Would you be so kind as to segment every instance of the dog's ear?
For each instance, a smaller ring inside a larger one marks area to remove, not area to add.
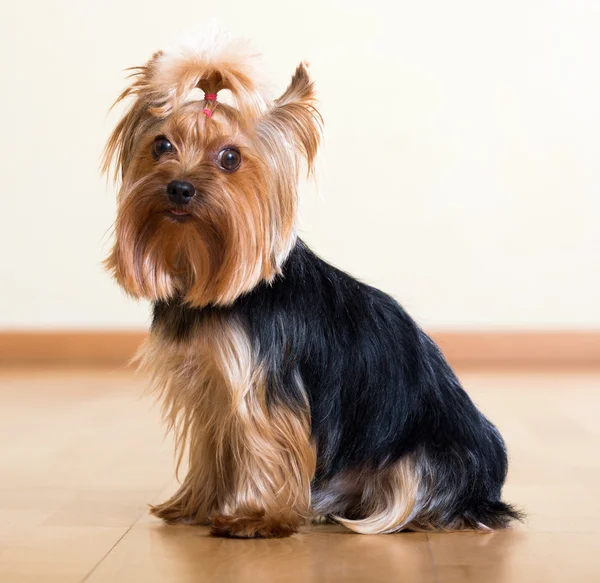
[[[135,97],[132,102],[111,134],[105,147],[101,167],[103,172],[109,173],[111,168],[114,167],[114,179],[119,176],[124,177],[132,157],[135,145],[139,137],[148,131],[156,121],[155,115],[157,106],[162,105],[160,97],[156,95],[151,83],[155,65],[163,53],[157,52],[145,65],[128,69],[132,72],[129,77],[133,82],[121,93],[113,105],[113,108],[122,101],[130,97]]]
[[[258,125],[258,133],[263,143],[274,155],[276,150],[284,148],[287,154],[293,153],[295,170],[297,175],[302,157],[307,164],[309,173],[312,169],[314,160],[320,144],[322,135],[322,118],[315,106],[314,84],[308,73],[307,64],[301,63],[297,68],[287,89],[279,98],[275,100],[273,106],[260,121]]]

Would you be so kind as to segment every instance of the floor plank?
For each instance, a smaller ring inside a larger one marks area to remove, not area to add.
[[[150,520],[136,525],[92,574],[87,581],[94,583],[109,581],[116,583],[132,581],[134,576],[148,583],[175,581],[182,583],[201,581],[211,581],[227,583],[248,583],[278,581],[293,583],[346,581],[350,582],[377,581],[382,583],[404,581],[431,583],[435,581],[425,534],[408,534],[402,537],[376,536],[368,537],[351,535],[340,527],[325,525],[314,527],[310,534],[300,535],[287,539],[271,540],[247,540],[219,539],[209,536],[207,527],[166,526]]]
[[[123,370],[0,370],[0,581],[20,582],[170,582],[205,581],[266,582],[392,581],[516,583],[566,581],[600,581],[600,496],[600,371],[462,371],[461,378],[475,401],[500,428],[508,442],[511,464],[505,497],[528,512],[527,522],[511,530],[489,534],[404,534],[389,536],[359,536],[330,525],[314,527],[311,532],[283,540],[238,541],[210,538],[206,528],[164,525],[147,514],[147,503],[164,499],[175,487],[171,440],[163,437],[158,408],[144,392],[145,380]]]
[[[428,534],[433,554],[439,583],[471,582],[500,583],[510,582],[547,583],[571,581],[584,582],[598,581],[599,571],[596,554],[600,548],[600,534],[529,532],[512,532],[506,531],[485,535],[472,533]]]

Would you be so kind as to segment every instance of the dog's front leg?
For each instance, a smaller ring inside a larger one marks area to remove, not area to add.
[[[216,468],[214,462],[214,451],[208,438],[201,434],[190,439],[189,466],[185,478],[176,492],[166,501],[150,507],[151,513],[169,523],[184,522],[182,523],[205,525],[209,524],[208,518],[216,504],[217,486]]]
[[[267,408],[261,387],[253,386],[247,393],[232,422],[221,453],[227,461],[224,479],[220,484],[219,503],[211,518],[213,535],[244,538],[286,537],[295,533],[310,520],[310,484],[315,468],[315,452],[310,440],[310,425],[308,411],[301,413],[282,404],[272,404]]]
[[[180,451],[187,449],[189,463],[188,472],[179,490],[167,501],[151,509],[155,515],[169,522],[210,523],[214,535],[240,537],[279,537],[291,535],[310,519],[310,486],[315,470],[315,451],[311,442],[309,405],[300,380],[295,387],[279,388],[277,381],[268,382],[269,372],[258,362],[247,330],[238,319],[221,313],[207,315],[192,339],[186,343],[167,342],[158,337],[146,344],[145,360],[155,372],[156,383],[161,389],[167,423],[175,432]],[[267,385],[271,393],[267,399]]]

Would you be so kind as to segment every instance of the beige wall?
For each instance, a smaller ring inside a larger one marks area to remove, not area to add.
[[[124,84],[123,68],[143,62],[155,50],[173,42],[179,33],[202,28],[209,17],[216,17],[228,28],[254,40],[281,91],[299,60],[310,60],[326,122],[326,143],[320,162],[319,194],[311,185],[303,190],[301,235],[333,263],[394,294],[427,328],[600,328],[600,84],[600,2],[593,1],[506,0],[502,3],[471,0],[338,2],[307,0],[295,3],[229,0],[224,2],[134,0],[39,2],[2,2],[0,52],[2,56],[0,242],[0,328],[109,327],[145,326],[148,306],[127,300],[98,266],[110,243],[109,229],[114,215],[114,191],[96,172],[103,143],[117,116],[105,112]]]

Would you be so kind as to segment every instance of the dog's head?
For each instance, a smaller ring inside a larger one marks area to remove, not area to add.
[[[192,305],[227,304],[262,281],[275,277],[296,239],[297,187],[300,169],[306,161],[309,172],[321,138],[321,119],[314,105],[313,84],[303,63],[297,68],[285,93],[273,102],[266,98],[258,82],[251,55],[241,46],[231,42],[215,46],[157,53],[143,66],[134,69],[131,84],[116,101],[129,98],[133,101],[108,140],[104,162],[105,171],[113,165],[122,182],[119,194],[114,246],[105,263],[122,287],[131,295],[155,300],[180,297]],[[228,106],[218,97],[228,92],[231,102]]]

